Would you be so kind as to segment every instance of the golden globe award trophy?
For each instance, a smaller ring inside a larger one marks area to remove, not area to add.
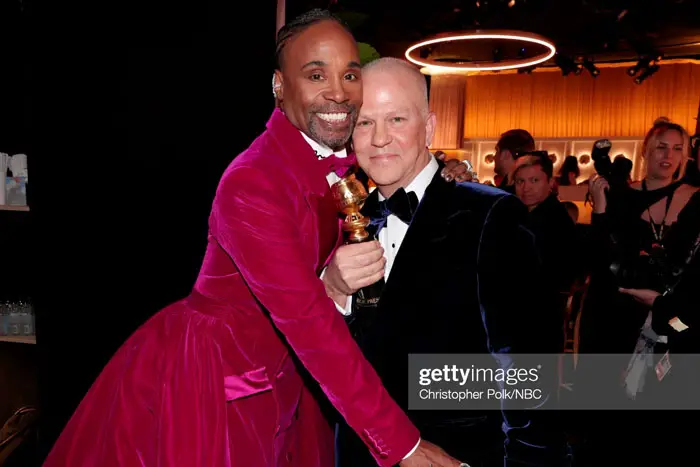
[[[362,215],[360,211],[369,194],[361,182],[351,173],[332,185],[331,190],[336,208],[346,216],[341,226],[345,234],[345,244],[368,242],[374,240],[365,229],[370,224],[370,219]],[[378,305],[380,296],[385,283],[383,278],[377,282],[358,291],[355,297],[355,310],[375,309]]]

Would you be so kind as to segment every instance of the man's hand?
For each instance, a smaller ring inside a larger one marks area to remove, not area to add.
[[[458,182],[472,181],[472,175],[468,170],[466,165],[455,159],[446,160],[446,154],[441,151],[436,151],[435,155],[437,159],[445,163],[445,167],[441,173],[442,177],[447,181],[455,180]]]
[[[399,467],[460,467],[462,463],[448,454],[441,448],[427,441],[421,439],[420,444],[412,455],[399,463]]]
[[[655,300],[661,293],[652,290],[646,289],[633,289],[619,288],[619,292],[625,294],[632,296],[636,300],[641,303],[651,308]]]
[[[343,245],[337,248],[325,272],[323,279],[327,294],[340,306],[344,306],[348,296],[360,289],[375,283],[384,277],[386,259],[382,256],[384,251],[377,240],[369,242],[355,244]]]
[[[607,196],[606,191],[609,190],[609,184],[605,178],[598,176],[594,174],[590,177],[588,182],[590,195],[592,199],[594,213],[605,213],[607,205]]]

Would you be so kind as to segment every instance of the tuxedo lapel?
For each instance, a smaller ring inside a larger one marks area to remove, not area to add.
[[[448,243],[448,236],[451,223],[461,216],[462,211],[455,211],[451,195],[455,189],[454,182],[446,182],[441,176],[438,169],[426,191],[397,254],[390,274],[380,301],[380,312],[392,310],[399,311],[401,307],[396,305],[401,302],[401,297],[409,291],[420,287],[423,282],[422,271],[428,271],[428,274],[435,274],[434,268],[427,267],[441,257],[447,257],[448,262],[454,255],[454,251]]]

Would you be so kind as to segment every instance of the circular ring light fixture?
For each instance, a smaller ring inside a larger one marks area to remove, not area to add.
[[[530,67],[544,62],[555,56],[556,48],[552,42],[545,38],[536,34],[528,32],[508,30],[499,30],[489,31],[477,30],[472,32],[456,33],[445,33],[410,46],[405,53],[405,58],[414,64],[434,70],[448,72],[487,71],[495,71]],[[527,42],[541,45],[548,50],[536,56],[495,62],[461,64],[447,65],[437,60],[425,59],[420,56],[420,49],[430,45],[448,42],[467,41],[477,40],[498,40],[522,42]]]

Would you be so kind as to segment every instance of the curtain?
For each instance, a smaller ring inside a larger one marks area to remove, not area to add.
[[[510,74],[474,75],[466,78],[466,93],[464,113],[464,139],[498,138],[502,132],[515,128],[522,128],[531,132],[535,138],[627,137],[642,138],[656,119],[662,115],[684,126],[690,133],[694,133],[700,98],[700,64],[688,63],[661,64],[658,71],[638,86],[626,72],[627,67],[600,67],[601,73],[594,79],[585,70],[580,76],[570,75],[564,78],[559,71],[543,71],[530,74]],[[457,97],[448,98],[438,92],[430,104],[452,118],[457,113],[446,109],[451,99],[456,101]]]
[[[437,149],[456,149],[461,147],[463,139],[466,81],[466,77],[457,75],[437,75],[431,77],[430,90],[430,107],[437,117],[437,129],[431,147]]]

